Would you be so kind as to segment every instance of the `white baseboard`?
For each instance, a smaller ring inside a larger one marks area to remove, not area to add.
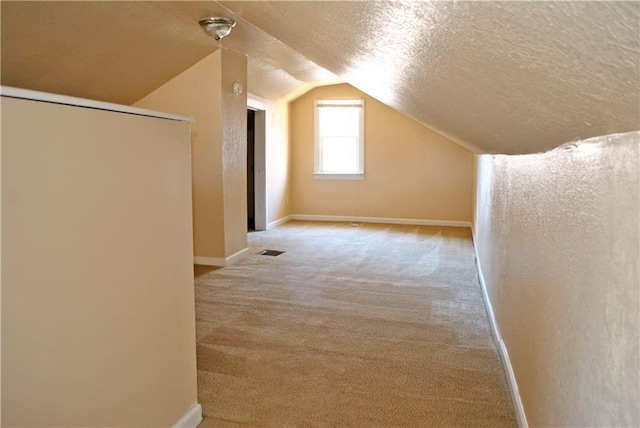
[[[481,266],[476,244],[476,237],[472,227],[472,231],[476,261],[479,279],[481,287],[483,299],[488,313],[491,328],[506,374],[507,380],[514,405],[517,421],[520,428],[529,428],[521,398],[519,392],[516,379],[506,346],[502,338],[488,293]]]
[[[249,247],[239,251],[228,257],[224,258],[203,257],[199,256],[194,256],[194,264],[209,266],[222,267],[228,266],[233,264],[242,259],[246,254],[249,250]]]
[[[277,226],[285,223],[291,219],[291,216],[289,215],[269,223],[268,222],[267,229],[267,230],[271,229]]]
[[[222,258],[204,257],[198,256],[194,256],[194,264],[201,265],[209,266],[224,267],[226,264],[226,259]]]
[[[224,266],[228,266],[233,264],[243,259],[247,254],[249,252],[249,248],[248,247],[241,250],[226,258],[226,265]]]
[[[388,224],[401,224],[414,225],[437,226],[463,227],[467,228],[471,228],[471,222],[465,221],[428,220],[422,219],[411,219],[391,218],[369,217],[341,216],[310,215],[301,214],[293,214],[287,219],[294,220],[321,221],[350,222],[377,223]]]
[[[191,408],[188,412],[183,415],[180,419],[172,428],[195,428],[201,423],[202,419],[202,408],[200,404],[196,402]]]

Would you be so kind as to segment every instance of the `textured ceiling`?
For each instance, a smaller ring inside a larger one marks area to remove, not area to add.
[[[415,119],[464,144],[492,152],[515,153],[542,151],[573,140],[640,128],[640,2],[427,2],[405,1],[383,2],[237,2],[221,2],[254,24],[354,86]]]
[[[248,55],[248,91],[266,99],[280,99],[316,84],[341,79],[422,123],[476,151],[519,153],[542,151],[570,141],[594,136],[640,129],[640,2],[451,2],[385,1],[343,2],[337,1],[179,2],[2,2],[2,84],[127,104],[132,103],[221,46]],[[196,23],[200,18],[216,14],[238,19],[233,33],[218,44],[203,33]]]
[[[197,22],[202,18],[209,16],[234,16],[225,8],[214,1],[176,2],[152,1],[44,1],[2,1],[1,8],[2,53],[1,72],[3,85],[126,104],[132,104],[220,47],[235,50],[248,56],[249,92],[264,98],[275,100],[314,84],[340,81],[336,76],[313,63],[296,51],[239,17],[231,36],[218,43],[204,33]]]
[[[1,12],[2,49],[1,68],[3,85],[56,93],[125,104],[131,104],[216,49],[199,27],[176,19],[163,10],[152,5],[136,2],[3,2]]]

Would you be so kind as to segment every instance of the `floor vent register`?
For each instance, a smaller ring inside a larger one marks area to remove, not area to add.
[[[261,252],[260,251],[259,255],[272,256],[278,256],[284,253],[285,253],[285,251],[269,250],[265,250]]]

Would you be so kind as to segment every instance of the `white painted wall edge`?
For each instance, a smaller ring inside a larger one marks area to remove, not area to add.
[[[195,428],[201,423],[202,419],[202,409],[201,404],[197,403],[192,406],[188,412],[183,415],[180,419],[172,428]]]
[[[5,86],[0,86],[0,95],[4,97],[16,98],[30,100],[66,105],[82,107],[137,115],[151,117],[187,122],[194,122],[195,118],[150,110],[118,104],[61,95]]]
[[[515,410],[517,421],[520,428],[529,428],[521,398],[519,392],[516,379],[506,346],[502,338],[487,290],[476,245],[476,236],[472,226],[472,235],[479,281],[481,286],[482,294],[489,318],[491,329],[505,370],[510,391]]]
[[[194,264],[201,265],[223,267],[231,265],[242,259],[250,249],[247,247],[235,253],[228,257],[224,258],[205,257],[199,256],[194,256]]]
[[[311,215],[298,214],[289,215],[287,220],[327,221],[344,222],[356,222],[371,223],[394,224],[420,225],[431,226],[441,226],[460,227],[471,228],[471,222],[467,221],[455,221],[437,220],[415,219],[388,218],[370,217],[340,216]]]

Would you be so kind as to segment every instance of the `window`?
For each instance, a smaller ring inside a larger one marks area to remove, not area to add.
[[[348,99],[344,100],[315,100],[315,167],[314,171],[317,178],[363,178],[364,172],[364,99]]]

